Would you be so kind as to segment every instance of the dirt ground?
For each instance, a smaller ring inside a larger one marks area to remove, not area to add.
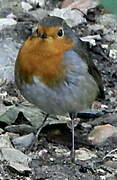
[[[80,123],[76,126],[75,131],[75,149],[81,151],[76,151],[76,160],[73,164],[70,159],[71,141],[71,132],[66,123],[48,125],[43,128],[41,132],[37,144],[30,150],[25,148],[21,151],[33,159],[29,164],[30,170],[23,171],[23,173],[19,172],[12,168],[6,160],[0,162],[0,180],[10,180],[14,179],[25,180],[117,180],[117,135],[111,136],[101,143],[95,143],[93,144],[88,141],[87,138],[89,134],[96,126],[108,124],[114,126],[112,127],[117,127],[117,55],[115,58],[115,53],[112,57],[110,53],[113,49],[117,51],[117,45],[116,47],[117,39],[117,24],[113,25],[113,22],[107,23],[109,20],[107,14],[111,17],[111,13],[107,12],[101,5],[96,7],[88,10],[88,12],[86,15],[87,21],[79,24],[71,28],[78,33],[80,37],[89,36],[100,35],[100,38],[95,40],[96,44],[95,46],[85,42],[92,58],[100,71],[102,75],[105,93],[105,100],[101,101],[99,104],[100,107],[106,107],[106,112],[100,118],[95,118],[81,119]],[[25,13],[19,13],[18,16],[18,23],[15,27],[7,28],[1,34],[2,37],[13,37],[16,41],[21,43],[25,39],[31,34],[32,28],[37,22],[37,20],[31,16],[29,16]],[[1,91],[6,90],[10,97],[16,97],[22,101],[23,101],[13,82],[11,82],[1,85]],[[47,8],[52,9],[60,5],[60,1],[51,2],[53,1],[48,1]],[[13,124],[17,124],[18,118],[20,119],[20,124],[28,124],[25,116],[19,116]],[[8,124],[0,123],[0,127],[4,130]],[[0,101],[6,106],[11,106],[5,101]],[[102,28],[102,23],[105,23],[105,29]],[[97,24],[101,27],[99,28],[92,28],[97,26]],[[99,141],[102,137],[96,137]],[[79,152],[83,157],[79,157]],[[112,151],[109,155],[106,154]],[[86,153],[82,155],[85,150]],[[34,7],[37,9],[40,7]],[[106,134],[102,135],[106,137]]]

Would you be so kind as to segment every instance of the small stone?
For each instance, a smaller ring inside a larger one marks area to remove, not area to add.
[[[100,180],[106,180],[106,176],[100,176]]]
[[[36,6],[37,5],[41,6],[39,7],[44,7],[45,5],[46,0],[27,0],[27,2],[31,4]]]
[[[16,97],[12,97],[10,96],[3,99],[3,104],[6,106],[11,106],[11,105],[19,103],[18,102],[18,98]]]
[[[102,143],[107,140],[107,138],[114,136],[117,136],[117,128],[109,124],[105,124],[107,125],[103,125],[97,126],[92,130],[88,136],[88,140],[92,143],[90,144],[98,144]]]
[[[16,23],[18,22],[13,19],[5,18],[0,18],[0,30],[2,30],[7,27],[10,26],[18,24]]]
[[[111,97],[110,100],[111,102],[115,102],[116,101],[116,97]]]
[[[38,3],[40,7],[44,7],[45,5],[46,0],[38,0]]]
[[[29,173],[31,172],[31,168],[30,168],[27,166],[20,163],[13,162],[9,162],[11,163],[6,167],[10,168],[10,172],[11,171],[13,170],[14,173],[14,170],[20,173],[23,174],[26,172],[30,172]]]
[[[97,173],[101,175],[105,175],[105,171],[102,169],[100,168],[96,170]]]
[[[8,16],[6,17],[12,19],[10,18],[15,19],[18,18],[12,13],[11,13],[7,15]]]
[[[10,148],[14,148],[13,147],[11,143],[9,135],[6,133],[1,135],[0,136],[0,148],[6,147]]]
[[[25,2],[21,2],[22,8],[24,12],[27,12],[33,8],[29,3]]]
[[[48,151],[45,149],[41,150],[40,150],[38,154],[40,157],[45,156],[46,155]]]
[[[96,158],[97,157],[96,154],[88,149],[84,148],[79,148],[79,150],[76,150],[75,153],[75,158],[81,160],[88,160],[92,158]]]
[[[16,139],[12,139],[14,140],[12,141],[15,147],[19,148],[28,147],[32,144],[35,139],[35,135],[32,133],[30,133],[30,134],[15,138]]]
[[[94,46],[96,45],[96,41],[94,40],[101,40],[101,36],[98,34],[99,35],[88,36],[80,38],[82,41],[88,42]]]
[[[107,105],[103,104],[101,104],[101,108],[103,109],[107,109],[109,107]]]
[[[55,152],[58,158],[59,157],[64,156],[69,157],[70,153],[70,151],[67,151],[67,150],[63,148],[58,148],[58,146],[55,150]]]
[[[50,158],[50,161],[53,162],[54,160],[54,158]]]
[[[36,11],[29,11],[29,14],[33,15],[36,19],[37,21],[41,20],[45,17],[49,15],[47,14],[49,14],[47,10],[39,8],[39,9],[34,10]]]
[[[86,123],[83,123],[80,125],[84,128],[91,128],[92,126],[90,124]]]
[[[108,44],[101,44],[102,48],[104,49],[108,49]]]
[[[117,50],[115,49],[111,49],[109,55],[110,58],[116,59],[117,57]]]
[[[6,91],[1,93],[0,94],[0,98],[3,99],[7,97],[7,92]]]
[[[6,135],[7,133],[10,139],[11,140],[15,138],[19,137],[19,134],[14,133],[10,132],[6,132]]]
[[[1,127],[0,130],[0,136],[4,131]]]
[[[5,38],[0,40],[0,78],[4,80],[2,81],[6,81],[7,79],[7,82],[12,81],[13,83],[14,79],[14,66],[16,58],[18,51],[18,43],[14,40],[11,38]],[[14,24],[18,23],[16,21],[12,19],[6,18],[6,20],[8,23],[13,22]],[[7,92],[3,95],[4,99],[7,95]],[[7,24],[6,23],[5,27],[9,28]],[[4,20],[3,21],[5,24]],[[1,24],[0,27],[1,29]]]

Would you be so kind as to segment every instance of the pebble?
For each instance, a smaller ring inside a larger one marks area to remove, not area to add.
[[[39,5],[40,7],[44,7],[45,5],[46,0],[27,0],[28,3],[35,5]]]
[[[27,12],[33,8],[29,3],[23,1],[22,3],[21,1],[22,8],[24,12]]]
[[[50,158],[50,161],[53,162],[54,160],[54,158]]]
[[[88,149],[84,148],[79,148],[79,150],[76,150],[75,153],[75,158],[79,160],[84,160],[82,161],[87,160],[88,160],[92,158],[96,158],[97,157],[96,154]]]
[[[59,157],[64,156],[69,157],[70,155],[70,151],[67,151],[67,149],[61,148],[56,147],[55,152],[58,158]]]
[[[30,133],[30,134],[19,137],[16,138],[12,140],[13,143],[16,148],[19,149],[25,147],[29,147],[35,139],[35,135],[32,133]]]
[[[48,151],[45,149],[41,150],[40,150],[38,154],[40,157],[41,157],[47,154]]]
[[[92,126],[89,124],[84,122],[80,124],[82,125],[81,126],[84,128],[90,129]]]
[[[11,143],[9,135],[6,133],[1,135],[0,136],[0,148],[6,147],[7,148],[13,148],[12,144]]]
[[[4,38],[6,39],[1,39],[0,42],[0,78],[4,80],[7,80],[7,82],[12,81],[14,81],[14,67],[15,61],[18,51],[18,43],[17,43],[11,38]],[[15,21],[12,19],[7,19],[8,23],[9,22],[12,20]]]
[[[104,49],[108,49],[108,44],[101,44],[101,47]]]
[[[0,136],[4,131],[1,127],[0,130]]]
[[[97,35],[88,36],[80,38],[82,41],[87,42],[88,42],[94,46],[96,45],[96,41],[94,40],[101,40],[101,36],[99,34]]]
[[[19,137],[19,134],[17,134],[10,132],[6,132],[6,135],[7,133],[10,139],[11,140],[17,137]]]
[[[33,15],[36,19],[37,21],[41,20],[49,14],[47,10],[43,9],[37,9],[34,11],[29,11],[29,14]]]
[[[38,1],[37,5],[38,3],[40,7],[45,7],[45,4],[46,0],[38,0]]]
[[[3,104],[6,106],[10,106],[14,104],[17,104],[18,102],[18,98],[17,97],[13,97],[9,96],[3,99]]]
[[[114,136],[117,136],[117,128],[109,124],[105,124],[107,125],[102,125],[94,127],[94,128],[90,133],[88,136],[88,140],[92,143],[90,144],[98,144],[102,143],[107,140],[107,138]]]
[[[117,59],[117,50],[115,49],[110,49],[109,56],[110,58]]]

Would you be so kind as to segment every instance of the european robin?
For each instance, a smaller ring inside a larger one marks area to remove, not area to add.
[[[74,120],[77,116],[77,112],[90,108],[94,100],[98,97],[104,98],[104,94],[102,82],[100,74],[95,65],[91,59],[88,52],[85,47],[85,46],[76,33],[72,31],[70,27],[66,23],[63,19],[56,17],[45,17],[42,21],[38,26],[34,33],[26,40],[19,51],[15,67],[15,78],[17,86],[22,94],[27,100],[41,109],[47,113],[46,117],[51,114],[58,115],[69,113],[71,119],[72,125],[72,145],[71,158],[73,162],[75,157],[74,146]]]

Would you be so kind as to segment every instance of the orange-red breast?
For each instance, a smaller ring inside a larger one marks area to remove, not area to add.
[[[18,56],[16,61],[15,72],[15,78],[17,86],[21,92],[24,97],[30,102],[49,114],[61,115],[62,114],[69,113],[72,121],[72,136],[73,134],[72,160],[74,160],[74,126],[73,121],[77,112],[90,108],[93,101],[98,97],[104,97],[104,93],[100,74],[93,62],[90,58],[88,53],[84,45],[77,35],[70,28],[63,19],[56,17],[45,17],[42,21],[37,28],[34,34],[25,41],[23,45],[19,51]]]

